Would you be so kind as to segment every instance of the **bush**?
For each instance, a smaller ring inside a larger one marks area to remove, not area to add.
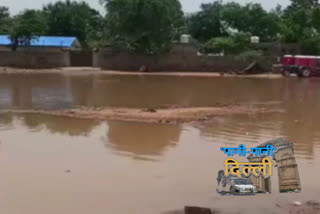
[[[236,46],[232,38],[226,37],[219,37],[211,39],[205,44],[205,46],[203,50],[206,53],[221,54],[229,54],[233,52]]]
[[[247,34],[242,33],[238,33],[234,35],[229,37],[218,37],[210,39],[205,45],[202,52],[207,53],[219,54],[223,53],[225,55],[231,55],[238,54],[251,48],[250,41],[250,36]]]
[[[258,62],[262,55],[263,55],[261,51],[253,50],[249,50],[244,52],[243,52],[236,57],[236,60],[242,61],[253,62]]]
[[[249,51],[245,51],[241,53],[238,57],[243,58],[257,58],[262,56],[262,52],[258,50],[247,50]]]
[[[301,42],[301,50],[303,54],[310,55],[320,55],[320,38],[318,37],[313,37],[311,38],[303,39]]]

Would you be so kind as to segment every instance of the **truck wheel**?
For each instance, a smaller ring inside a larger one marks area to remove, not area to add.
[[[290,72],[288,70],[284,70],[282,73],[283,76],[285,77],[289,77],[290,76]]]
[[[307,78],[311,77],[311,70],[307,68],[304,68],[301,72],[301,76],[305,78]]]

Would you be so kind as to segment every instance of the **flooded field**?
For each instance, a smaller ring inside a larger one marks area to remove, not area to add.
[[[207,107],[222,103],[233,103],[275,105],[286,112],[263,115],[232,115],[220,116],[209,122],[195,125],[185,124],[148,124],[132,122],[84,120],[50,116],[4,114],[0,116],[0,213],[11,214],[55,214],[59,213],[78,214],[103,214],[107,213],[122,214],[170,214],[179,213],[185,205],[211,207],[226,213],[289,213],[290,209],[289,204],[295,201],[319,200],[320,188],[320,155],[320,122],[320,79],[301,79],[295,78],[285,79],[221,78],[148,76],[88,75],[32,74],[33,75],[9,74],[0,76],[0,109],[62,109],[80,106],[97,107],[127,107],[142,108],[166,105],[173,105]],[[235,146],[241,144],[254,147],[266,141],[281,137],[286,138],[294,143],[302,187],[302,192],[297,194],[278,194],[277,178],[273,177],[272,184],[272,194],[264,194],[253,197],[223,197],[216,193],[218,170],[223,169],[225,156],[220,150],[221,146]]]
[[[270,80],[262,79],[252,79],[250,78],[238,80],[240,78],[194,77],[158,76],[108,75],[66,75],[54,74],[0,74],[0,108],[31,109],[48,109],[69,108],[77,106],[116,107],[134,107],[138,108],[149,107],[154,107],[162,105],[177,105],[197,107],[212,106],[217,103],[250,102],[254,103],[279,101],[279,97],[285,99],[289,99],[286,89],[291,90],[296,88],[296,90],[302,90],[306,87],[317,87],[317,82],[311,85],[277,79]],[[315,93],[316,91],[309,91]]]

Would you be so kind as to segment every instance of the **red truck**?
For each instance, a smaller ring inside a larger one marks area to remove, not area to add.
[[[282,72],[283,76],[290,76],[291,74],[295,74],[299,76],[300,77],[305,77],[305,78],[313,76],[320,76],[320,56],[310,56],[298,55],[294,56],[290,55],[286,55],[283,57],[282,64]]]

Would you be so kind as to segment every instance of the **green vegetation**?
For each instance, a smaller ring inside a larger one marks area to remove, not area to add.
[[[101,41],[103,40],[104,19],[99,12],[91,8],[87,3],[83,2],[78,3],[78,2],[67,0],[49,4],[44,6],[42,10],[26,10],[15,16],[9,16],[8,8],[0,7],[0,34],[9,34],[13,44],[13,49],[15,49],[18,44],[28,45],[31,39],[33,39],[41,35],[60,36],[73,36],[77,37],[84,47],[93,47]]]
[[[4,34],[8,33],[8,31],[10,27],[10,16],[9,11],[7,7],[1,7],[0,5],[0,34]]]
[[[28,45],[30,44],[30,40],[35,38],[40,35],[44,34],[47,26],[42,13],[41,11],[31,10],[27,10],[22,13],[14,17],[13,18],[11,22],[11,26],[9,29],[10,38],[12,42],[12,47],[14,51],[18,45],[21,44]]]
[[[189,33],[195,38],[206,44],[204,49],[219,52],[222,50],[226,53],[234,54],[238,52],[247,51],[248,46],[238,45],[238,49],[234,47],[239,44],[232,39],[234,32],[244,33],[250,36],[258,36],[262,42],[274,42],[278,41],[284,43],[295,43],[301,45],[302,53],[307,54],[320,54],[320,5],[318,0],[291,0],[291,4],[287,8],[283,9],[279,6],[269,12],[263,9],[260,4],[247,4],[243,6],[234,2],[224,4],[220,1],[215,2],[202,5],[200,12],[189,17],[188,26]],[[239,47],[244,49],[239,51]],[[256,48],[250,47],[254,50]]]
[[[68,0],[63,2],[61,1],[55,3],[44,6],[43,11],[44,17],[47,23],[47,29],[46,34],[50,35],[59,36],[73,36],[77,37],[84,47],[90,46],[95,43],[95,41],[102,39],[103,19],[99,12],[91,8],[87,3],[83,2],[78,3],[78,2]]]
[[[172,40],[180,35],[183,24],[183,14],[179,0],[104,0],[104,4],[107,11],[106,22],[106,27],[107,31],[106,36],[110,44],[114,46],[127,49],[135,52],[152,55],[161,53],[167,50]]]
[[[188,31],[193,37],[201,42],[205,42],[215,37],[218,37],[227,36],[227,32],[226,32],[222,22],[221,21],[221,16],[222,6],[221,2],[216,2],[208,4],[202,4],[201,7],[201,11],[190,16],[187,20],[188,25],[187,28]]]
[[[252,48],[250,42],[250,35],[243,33],[237,33],[227,37],[214,37],[205,43],[204,47],[202,51],[202,52],[207,53],[223,53],[229,55],[239,54],[240,53],[244,51],[249,50]]]
[[[63,36],[76,36],[85,48],[97,48],[105,46],[111,46],[127,50],[132,52],[153,55],[162,53],[168,50],[173,41],[177,41],[182,33],[189,34],[201,44],[201,49],[204,53],[229,54],[256,53],[260,51],[256,45],[250,43],[250,36],[258,36],[263,44],[275,42],[299,44],[303,54],[320,54],[320,5],[319,0],[291,0],[291,4],[285,8],[277,7],[267,12],[260,4],[250,3],[245,5],[234,2],[225,3],[218,1],[201,5],[200,11],[190,15],[183,15],[179,0],[99,0],[107,12],[104,17],[97,11],[90,7],[87,3],[66,0],[47,4],[40,10],[26,10],[15,16],[10,15],[8,8],[0,6],[0,34],[9,34],[15,46],[20,43],[27,44],[31,39],[40,35]]]

